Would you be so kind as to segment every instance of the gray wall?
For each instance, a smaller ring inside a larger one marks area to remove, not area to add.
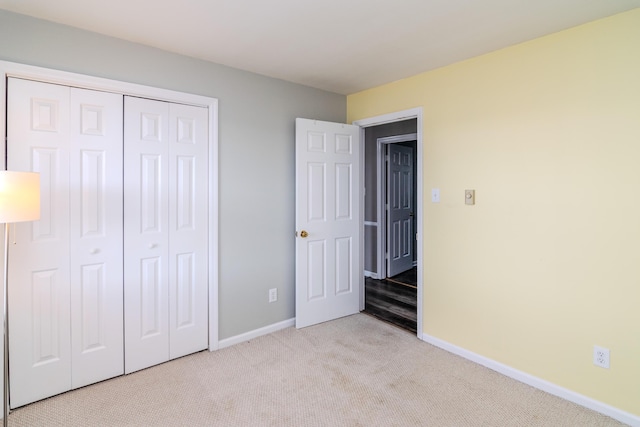
[[[219,335],[223,339],[295,317],[294,279],[294,118],[299,117],[342,122],[346,120],[346,97],[286,82],[68,27],[0,10],[0,59],[213,97],[219,99],[220,208]],[[268,304],[268,288],[278,287],[279,301]]]

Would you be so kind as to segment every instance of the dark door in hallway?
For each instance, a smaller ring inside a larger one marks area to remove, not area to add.
[[[386,197],[387,273],[387,277],[393,277],[411,269],[414,261],[414,243],[415,239],[414,220],[414,203],[415,199],[414,190],[414,147],[398,144],[387,144],[388,152],[387,156]]]

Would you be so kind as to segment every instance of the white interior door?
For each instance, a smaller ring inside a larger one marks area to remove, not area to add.
[[[413,149],[399,144],[388,144],[387,179],[387,251],[388,257],[387,276],[391,277],[413,268],[413,244],[415,237],[413,222],[414,209],[413,202]]]
[[[139,98],[125,97],[125,218],[125,371],[128,373],[207,348],[208,342],[208,140],[208,109]]]
[[[70,253],[72,374],[72,388],[76,388],[119,375],[124,374],[123,335],[123,206],[122,195],[123,147],[122,125],[123,119],[123,96],[118,94],[71,88],[70,198],[69,220],[71,237]]]
[[[123,155],[123,95],[7,77],[7,169],[39,172],[41,176],[41,219],[31,223],[18,223],[11,227],[9,257],[9,294],[11,407],[16,407],[122,373],[124,369],[123,292]],[[169,106],[169,116],[158,133],[169,146],[156,164],[154,148],[147,157],[137,157],[137,177],[144,185],[137,203],[143,206],[136,225],[148,225],[157,220],[174,245],[164,245],[167,255],[162,261],[162,280],[169,281],[163,302],[155,305],[168,314],[162,327],[169,332],[170,346],[162,350],[171,358],[208,348],[209,266],[217,264],[209,258],[208,244],[214,229],[208,229],[211,202],[208,187],[216,175],[209,176],[210,147],[209,108],[217,111],[215,102],[206,108],[164,103]],[[138,122],[139,135],[153,139],[154,112]],[[142,258],[144,272],[153,275],[153,256]],[[155,203],[165,203],[161,196],[174,202],[169,209],[156,208]],[[151,318],[141,311],[137,315],[141,327]],[[203,103],[189,95],[183,102]],[[154,284],[156,279],[147,275],[145,284]],[[149,296],[154,289],[137,287]],[[155,172],[163,178],[153,182]],[[155,304],[147,298],[144,303]]]
[[[41,184],[41,217],[38,221],[15,224],[9,252],[9,329],[11,407],[16,407],[71,389],[70,284],[69,257],[70,244],[69,225],[69,151],[70,147],[69,112],[69,87],[8,78],[7,166],[10,170],[39,172]]]
[[[208,344],[208,218],[207,212],[208,188],[208,112],[206,108],[176,104],[170,104],[169,117],[169,204],[169,261],[169,315],[170,359],[180,357],[206,348]]]
[[[125,142],[124,179],[125,192],[124,203],[124,214],[127,219],[124,225],[124,250],[125,372],[128,373],[169,360],[169,316],[168,283],[169,279],[168,216],[169,211],[168,196],[168,173],[169,103],[125,96],[124,138]]]
[[[363,276],[360,255],[361,223],[360,206],[361,189],[359,127],[350,125],[297,118],[296,124],[296,328],[304,327],[359,312],[360,298],[360,282]]]
[[[122,96],[18,79],[9,79],[8,113],[9,117],[8,169],[40,171],[41,177],[41,220],[18,225],[10,253],[10,328],[11,406],[16,407],[57,393],[123,374],[122,280]]]

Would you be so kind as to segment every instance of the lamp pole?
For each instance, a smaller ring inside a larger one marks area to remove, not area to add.
[[[9,358],[8,327],[8,257],[9,235],[9,223],[5,223],[4,242],[4,258],[3,301],[4,338],[4,387],[3,396],[4,400],[3,423],[4,427],[8,427],[9,399]]]
[[[4,349],[4,379],[3,398],[4,402],[3,423],[4,427],[8,427],[9,403],[9,349],[8,326],[8,256],[10,223],[37,220],[40,216],[40,178],[38,173],[10,171],[2,170],[0,174],[0,223],[5,223],[4,244],[4,262],[3,295]]]

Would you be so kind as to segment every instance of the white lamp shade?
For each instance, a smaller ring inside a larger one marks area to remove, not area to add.
[[[40,177],[39,173],[10,171],[0,171],[0,223],[8,223],[37,220],[40,216]]]

